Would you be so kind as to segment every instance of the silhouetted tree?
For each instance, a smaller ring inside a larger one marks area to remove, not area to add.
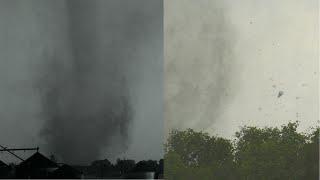
[[[57,161],[56,157],[52,154],[51,156],[50,154],[50,160],[56,163],[57,163]]]
[[[133,170],[135,172],[156,172],[158,168],[158,164],[157,161],[151,160],[147,160],[149,161],[139,161],[136,165]]]
[[[161,159],[160,158],[157,172],[163,174],[164,166],[164,161],[165,160]]]
[[[89,168],[89,173],[92,174],[96,175],[97,177],[101,177],[101,178],[105,177],[105,175],[109,172],[113,170],[113,166],[111,162],[109,160],[105,159],[103,160],[97,160],[92,162]]]
[[[115,165],[115,168],[120,171],[121,174],[124,174],[129,172],[132,171],[132,170],[135,166],[135,161],[133,160],[128,160],[122,159],[124,160],[117,159],[117,161]]]

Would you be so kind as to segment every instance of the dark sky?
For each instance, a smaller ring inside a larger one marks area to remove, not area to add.
[[[138,160],[145,159],[158,159],[162,157],[163,121],[162,110],[163,92],[163,12],[162,1],[158,0],[73,0],[66,1],[42,0],[0,0],[0,120],[0,144],[11,147],[21,147],[40,146],[40,150],[47,154],[54,153],[61,157],[61,160],[83,163],[95,158],[108,158],[113,160],[119,156]],[[132,112],[129,117],[123,119],[123,98]],[[8,161],[14,160],[1,153],[1,159]],[[29,153],[22,153],[26,158]],[[111,113],[118,114],[110,117]]]

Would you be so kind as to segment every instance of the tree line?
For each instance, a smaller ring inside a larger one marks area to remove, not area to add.
[[[211,136],[207,133],[203,132],[199,132],[189,129],[183,131],[175,130],[172,131],[165,146],[165,160],[164,173],[166,179],[183,180],[193,179],[228,180],[281,180],[285,179],[296,180],[317,180],[319,177],[319,127],[314,128],[308,133],[302,133],[297,131],[299,122],[291,122],[281,127],[269,127],[261,128],[248,126],[242,127],[239,131],[235,133],[235,139],[231,140],[216,136]]]
[[[144,160],[137,162],[134,161],[136,160],[124,159],[117,159],[117,160],[114,164],[109,161],[108,159],[103,159],[105,160],[98,160],[94,161],[88,166],[72,166],[83,173],[88,177],[93,178],[112,178],[112,179],[121,177],[121,176],[129,173],[150,172],[155,172],[156,177],[164,173],[163,172],[164,160],[162,159],[158,160],[160,161],[152,160]]]

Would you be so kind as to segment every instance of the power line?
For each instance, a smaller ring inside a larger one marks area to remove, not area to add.
[[[17,158],[22,161],[23,161],[25,160],[11,151],[31,151],[36,150],[37,152],[39,151],[39,147],[35,148],[8,148],[1,145],[0,144],[0,148],[3,148],[1,149],[0,150],[0,152],[5,151],[9,153]]]

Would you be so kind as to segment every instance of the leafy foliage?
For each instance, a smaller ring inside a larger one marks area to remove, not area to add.
[[[223,138],[209,135],[203,132],[196,132],[192,129],[188,129],[184,131],[175,130],[171,132],[166,146],[165,163],[165,179],[216,179],[231,180],[235,179],[246,180],[254,180],[258,179],[262,180],[303,179],[314,180],[318,179],[318,175],[319,167],[318,163],[319,149],[319,128],[314,129],[310,134],[306,134],[297,132],[298,122],[290,123],[280,128],[271,128],[243,127],[235,135],[236,139],[233,141]]]
[[[170,137],[166,146],[165,167],[165,174],[167,179],[197,179],[197,177],[201,176],[201,179],[215,179],[219,178],[228,180],[233,178],[234,173],[227,172],[235,170],[235,164],[233,160],[233,147],[231,141],[218,137],[211,137],[206,133],[200,132],[196,132],[191,129],[189,129],[185,131],[176,131],[176,130],[171,133]],[[225,171],[226,168],[229,171]],[[178,174],[177,176],[176,171]]]

